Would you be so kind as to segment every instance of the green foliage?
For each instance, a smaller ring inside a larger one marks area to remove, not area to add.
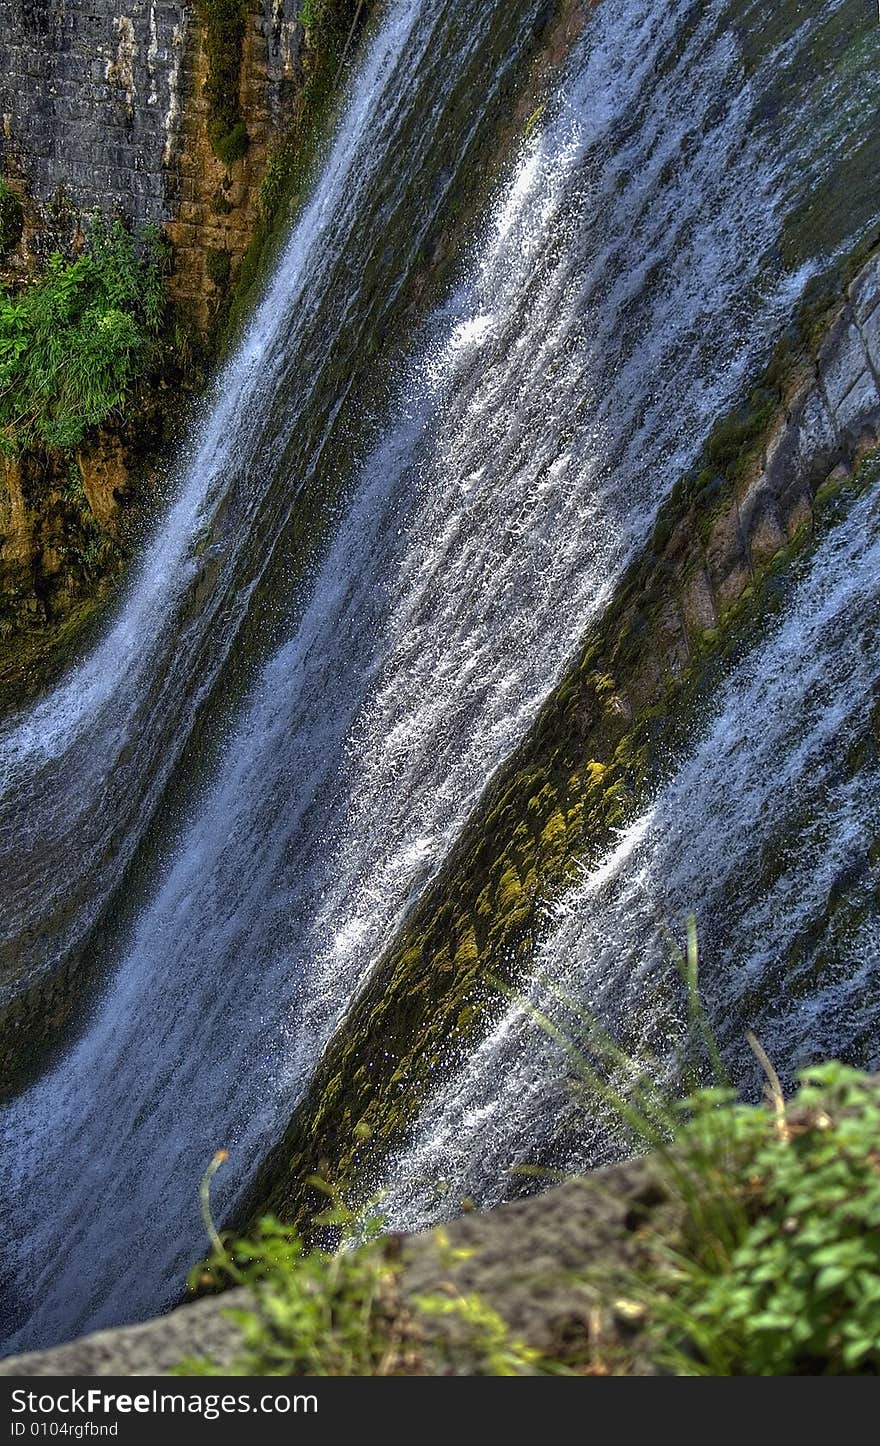
[[[315,29],[320,21],[321,11],[326,8],[325,0],[303,0],[299,15],[300,22],[307,34]]]
[[[576,1047],[547,1016],[531,1011],[546,1031],[564,1047],[590,1109],[599,1101],[609,1106],[628,1131],[632,1149],[650,1149],[669,1197],[678,1201],[677,1224],[663,1239],[651,1233],[641,1269],[616,1281],[646,1320],[652,1359],[682,1375],[817,1375],[880,1374],[880,1080],[836,1062],[802,1071],[796,1095],[787,1102],[772,1064],[753,1035],[747,1037],[769,1080],[765,1104],[743,1104],[730,1086],[700,998],[696,922],[688,920],[687,952],[673,951],[688,994],[688,1050],[681,1064],[688,1095],[682,1102],[671,1098],[592,1020],[585,1042]],[[716,1082],[711,1088],[694,1086],[708,1066]],[[628,1080],[625,1092],[613,1081]]]
[[[248,1291],[254,1307],[227,1313],[240,1327],[245,1348],[232,1367],[217,1367],[208,1360],[185,1359],[177,1368],[177,1375],[385,1375],[398,1356],[401,1334],[397,1327],[396,1268],[369,1223],[364,1229],[374,1238],[359,1251],[306,1250],[297,1232],[268,1214],[259,1221],[251,1238],[224,1242],[211,1215],[210,1188],[213,1177],[228,1158],[227,1151],[217,1151],[199,1187],[202,1217],[214,1250],[209,1260],[190,1272],[190,1287],[236,1285]],[[315,1223],[351,1229],[356,1221],[337,1191],[315,1177],[314,1187],[330,1198],[330,1204]]]
[[[216,1250],[206,1268],[200,1268],[196,1278],[204,1281],[205,1270],[216,1283],[235,1283],[248,1289],[254,1307],[228,1312],[241,1329],[245,1348],[231,1368],[213,1366],[210,1362],[189,1360],[178,1366],[176,1374],[196,1374],[357,1376],[386,1373],[389,1352],[394,1350],[393,1320],[396,1295],[396,1271],[380,1244],[334,1254],[304,1248],[297,1234],[271,1216],[263,1217],[252,1239],[232,1241],[228,1249]]]
[[[299,13],[299,20],[306,34],[306,43],[314,50],[336,49],[340,41],[344,43],[358,7],[358,0],[303,0]]]
[[[775,1110],[738,1104],[727,1091],[697,1091],[682,1107],[689,1115],[675,1142],[678,1164],[690,1186],[682,1246],[662,1259],[646,1298],[659,1355],[684,1375],[880,1374],[880,1089],[874,1079],[840,1064],[831,1063],[802,1072],[800,1089],[787,1105],[777,1094]]]
[[[591,1101],[610,1104],[634,1138],[653,1149],[657,1178],[680,1207],[667,1213],[662,1232],[648,1231],[640,1266],[623,1274],[592,1268],[583,1284],[607,1299],[623,1288],[626,1298],[614,1300],[640,1334],[639,1357],[678,1375],[880,1375],[880,1081],[836,1062],[802,1072],[795,1096],[786,1103],[775,1072],[755,1039],[750,1040],[769,1077],[768,1103],[744,1105],[726,1084],[693,1089],[683,1102],[673,1102],[594,1024],[585,1051],[574,1047],[548,1018],[530,1011],[563,1046]],[[228,1312],[243,1331],[244,1349],[231,1373],[249,1375],[475,1374],[480,1375],[608,1374],[613,1366],[597,1360],[589,1337],[563,1363],[513,1338],[501,1314],[477,1293],[459,1293],[443,1274],[473,1252],[452,1247],[444,1229],[434,1232],[440,1288],[414,1297],[406,1310],[398,1289],[398,1268],[385,1242],[374,1238],[358,1251],[305,1250],[296,1231],[264,1216],[252,1238],[224,1245],[211,1220],[207,1188],[225,1154],[219,1153],[202,1182],[202,1206],[215,1254],[192,1274],[191,1283],[244,1286],[255,1308]],[[690,921],[687,954],[677,956],[689,994],[691,1045],[684,1074],[692,1079],[706,1056],[718,1080],[725,1075],[698,996],[696,930]],[[332,1201],[314,1223],[349,1233],[359,1224],[336,1192],[314,1177],[312,1184]],[[227,1374],[207,1361],[189,1360],[178,1366],[178,1374]],[[625,1355],[611,1349],[608,1359],[626,1372]],[[623,1069],[630,1077],[625,1092],[613,1086]],[[432,1320],[440,1324],[426,1334],[421,1327]]]
[[[243,1350],[231,1367],[192,1357],[179,1363],[174,1375],[295,1375],[340,1376],[426,1374],[422,1333],[416,1318],[400,1299],[398,1252],[378,1234],[379,1220],[366,1220],[347,1206],[340,1192],[315,1176],[310,1183],[331,1201],[314,1223],[364,1240],[358,1249],[306,1249],[298,1233],[272,1216],[263,1216],[250,1237],[225,1243],[217,1232],[210,1210],[210,1181],[228,1157],[220,1150],[205,1173],[200,1191],[203,1219],[214,1249],[210,1259],[190,1272],[190,1287],[237,1285],[249,1294],[253,1307],[226,1312],[242,1332]],[[453,1321],[440,1350],[444,1366],[457,1373],[488,1375],[537,1374],[540,1353],[513,1339],[503,1318],[476,1294],[437,1293],[418,1296],[411,1304],[423,1318],[435,1317]],[[446,1267],[470,1253],[452,1248],[442,1227],[434,1233],[439,1265]]]
[[[37,447],[70,450],[78,446],[87,430],[120,410],[132,385],[150,363],[165,312],[166,245],[155,228],[146,228],[136,241],[117,220],[108,226],[99,218],[92,223],[85,252],[70,262],[57,253],[50,258],[45,276],[16,296],[0,289],[0,450],[11,456]]]
[[[451,1296],[437,1292],[417,1296],[413,1303],[427,1317],[453,1318],[464,1327],[464,1340],[459,1346],[459,1353],[466,1358],[471,1367],[469,1374],[492,1376],[520,1376],[540,1373],[541,1353],[512,1338],[508,1326],[501,1316],[477,1293]]]
[[[0,261],[5,260],[20,242],[24,225],[24,213],[21,201],[17,195],[9,186],[5,179],[0,178]]]
[[[228,168],[243,156],[250,142],[241,110],[239,97],[241,64],[247,11],[247,0],[198,0],[198,14],[205,28],[205,44],[209,71],[203,88],[209,111],[208,135],[216,155]]]

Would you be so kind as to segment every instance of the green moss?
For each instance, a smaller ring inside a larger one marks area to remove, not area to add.
[[[211,283],[221,291],[225,291],[229,283],[231,271],[231,257],[229,252],[224,249],[211,247],[206,252],[206,274]]]
[[[204,39],[208,68],[204,91],[208,107],[208,135],[216,155],[228,168],[245,154],[249,141],[240,103],[240,80],[245,27],[248,10],[247,0],[197,0],[197,12],[204,28]]]
[[[227,340],[237,335],[288,228],[299,211],[312,184],[315,168],[329,130],[339,90],[340,72],[346,48],[365,25],[374,7],[374,0],[310,0],[299,12],[306,31],[302,56],[303,80],[289,133],[283,142],[271,150],[260,189],[259,216],[252,240],[243,259],[227,324]]]
[[[560,810],[556,810],[551,816],[541,833],[541,842],[545,851],[552,853],[557,851],[565,846],[567,829],[565,818]]]
[[[819,494],[814,525],[755,572],[751,585],[703,637],[680,674],[664,669],[651,621],[704,562],[701,546],[701,508],[718,516],[720,492],[705,482],[715,465],[726,469],[725,489],[734,488],[761,448],[803,357],[814,322],[811,312],[794,342],[778,348],[743,408],[714,430],[703,464],[676,489],[667,507],[668,534],[683,529],[687,544],[673,568],[650,547],[628,572],[610,606],[585,639],[580,657],[545,704],[528,737],[497,777],[401,939],[393,945],[332,1043],[284,1139],[256,1184],[255,1201],[300,1218],[312,1208],[305,1180],[315,1167],[315,1138],[332,1160],[337,1179],[359,1179],[365,1189],[387,1143],[398,1139],[418,1110],[434,1065],[454,1042],[461,1049],[479,1035],[497,1004],[497,979],[514,984],[531,959],[536,905],[557,899],[571,880],[579,856],[600,857],[690,744],[704,710],[723,673],[749,648],[798,576],[809,546],[879,474],[876,462],[867,457],[847,481]],[[372,1069],[363,1095],[353,1081],[365,1062],[374,1058],[377,1037],[400,1073],[392,1098],[381,1067]],[[355,1160],[346,1120],[369,1113],[378,1130],[373,1145]],[[325,1070],[344,1077],[346,1110],[325,1107]],[[837,290],[821,304],[826,326],[832,322],[842,302]],[[448,967],[464,933],[468,940],[466,969]],[[623,630],[628,638],[625,664],[618,645]],[[455,933],[448,933],[454,899]]]
[[[500,913],[505,914],[512,912],[520,905],[522,891],[520,879],[516,867],[510,866],[503,871],[499,880],[495,898],[496,906]]]
[[[479,950],[474,927],[468,927],[458,944],[455,955],[455,965],[459,968],[468,968],[479,960]]]
[[[234,208],[232,203],[228,198],[228,193],[231,188],[231,184],[223,183],[217,189],[211,199],[211,209],[214,214],[219,215],[229,215]],[[229,182],[228,176],[224,182]]]
[[[22,237],[24,226],[24,211],[20,198],[9,186],[5,179],[0,178],[0,261],[5,261],[18,245]]]

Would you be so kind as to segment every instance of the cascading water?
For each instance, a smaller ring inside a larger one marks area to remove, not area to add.
[[[423,1122],[395,1167],[383,1207],[396,1229],[420,1224],[466,1197],[495,1204],[514,1189],[517,1166],[578,1170],[609,1162],[621,1150],[621,1123],[593,1097],[587,1105],[566,1084],[578,1075],[546,1020],[573,1046],[591,1038],[583,1017],[601,1024],[641,1068],[671,1082],[687,1032],[683,994],[671,958],[671,933],[694,908],[701,924],[702,990],[721,1047],[740,1074],[748,1054],[743,1031],[750,1026],[785,1073],[827,1058],[852,1058],[876,1067],[880,1057],[880,921],[873,903],[878,871],[869,862],[876,826],[877,767],[848,771],[845,755],[869,734],[880,675],[880,503],[872,491],[824,541],[779,623],[736,671],[696,748],[647,813],[626,830],[614,851],[562,900],[540,949],[525,999],[503,1010],[493,1030],[423,1110]],[[836,882],[856,883],[836,916],[826,917]]]
[[[425,229],[422,167],[450,159],[434,136],[470,74],[469,106],[486,106],[537,7],[489,0],[465,7],[396,0],[369,48],[311,205],[297,225],[240,354],[222,379],[177,496],[107,639],[53,694],[0,738],[9,784],[3,796],[5,926],[23,973],[47,966],[86,939],[145,834],[201,705],[218,708],[227,652],[239,626],[281,608],[289,635],[260,670],[211,772],[188,802],[174,839],[143,859],[126,903],[131,926],[108,937],[107,984],[81,1037],[51,1071],[4,1111],[6,1303],[18,1345],[149,1312],[173,1298],[202,1241],[195,1188],[206,1159],[223,1144],[235,1162],[220,1210],[240,1199],[255,1163],[283,1125],[324,1043],[415,895],[434,874],[490,774],[517,742],[672,485],[788,313],[809,268],[786,271],[777,254],[792,158],[819,170],[818,140],[807,124],[772,138],[764,122],[773,88],[845,4],[824,5],[771,39],[746,76],[730,16],[746,26],[759,7],[641,0],[598,6],[543,128],[525,147],[461,288],[432,322],[424,352],[399,379],[397,399],[348,489],[352,498],[306,591],[280,602],[261,583],[273,551],[283,553],[292,494],[346,455],[346,406],[368,361],[366,343],[414,265]],[[449,186],[430,190],[439,212]]]
[[[245,339],[216,384],[175,499],[141,565],[114,627],[53,694],[0,731],[0,842],[4,891],[0,946],[4,990],[56,965],[83,944],[131,858],[204,703],[216,685],[243,619],[259,609],[273,618],[259,587],[277,552],[284,553],[292,499],[334,472],[334,435],[359,404],[355,382],[365,368],[367,347],[408,275],[416,268],[425,236],[443,205],[473,135],[451,137],[444,129],[448,113],[470,97],[487,49],[494,63],[490,86],[480,69],[480,107],[490,107],[517,57],[519,26],[488,3],[466,18],[447,5],[427,11],[417,0],[395,0],[361,68],[314,194],[291,236]],[[408,167],[389,160],[416,128],[422,150],[413,147]],[[409,244],[376,252],[376,228],[381,224]],[[430,187],[421,176],[420,161],[435,168]]]

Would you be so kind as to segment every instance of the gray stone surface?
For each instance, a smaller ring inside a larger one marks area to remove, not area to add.
[[[876,257],[865,266],[853,283],[850,292],[850,301],[856,320],[861,326],[880,305],[880,257]]]
[[[876,377],[880,378],[880,306],[877,306],[861,324],[861,329],[870,361],[873,367]]]
[[[2,113],[2,159],[5,172],[21,176],[34,200],[47,207],[61,191],[79,211],[122,209],[131,221],[165,221],[176,209],[178,179],[176,170],[188,36],[194,5],[179,0],[0,0],[0,109]]]
[[[640,1249],[640,1233],[673,1209],[655,1180],[649,1160],[638,1160],[573,1181],[554,1190],[483,1213],[466,1214],[445,1227],[443,1240],[430,1231],[401,1241],[402,1299],[410,1305],[416,1296],[477,1294],[503,1316],[514,1335],[549,1353],[562,1352],[587,1331],[596,1300],[588,1278],[595,1265],[635,1265]],[[8,1358],[0,1363],[0,1375],[18,1377],[47,1376],[164,1375],[184,1357],[205,1356],[224,1366],[234,1359],[241,1337],[225,1312],[248,1302],[245,1292],[237,1291],[188,1305],[152,1322],[98,1333],[55,1349]],[[417,1313],[430,1373],[467,1374],[467,1326],[459,1316],[435,1316]]]
[[[222,1364],[228,1364],[235,1355],[240,1339],[238,1330],[224,1312],[239,1303],[240,1291],[219,1298],[211,1298],[189,1304],[160,1319],[142,1324],[94,1333],[79,1340],[52,1350],[30,1353],[0,1361],[0,1375],[26,1377],[49,1375],[91,1376],[114,1375],[159,1375],[167,1373],[186,1356],[206,1356]]]
[[[196,72],[201,28],[194,0],[0,0],[0,160],[4,174],[18,178],[46,217],[59,196],[66,197],[73,214],[121,212],[130,223],[170,221],[191,203],[195,158],[187,151],[186,120],[202,103]],[[248,17],[244,51],[248,70],[248,123],[270,134],[283,128],[298,90],[303,31],[298,19],[300,7],[275,0],[258,0]],[[65,236],[52,236],[50,226],[46,247]]]

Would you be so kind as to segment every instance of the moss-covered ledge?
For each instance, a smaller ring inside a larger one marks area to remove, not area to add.
[[[631,568],[518,751],[493,781],[447,862],[372,975],[331,1042],[288,1129],[258,1175],[249,1205],[303,1221],[321,1201],[308,1177],[322,1174],[355,1192],[375,1179],[387,1150],[400,1143],[445,1060],[477,1039],[498,1006],[496,977],[515,984],[529,964],[542,912],[590,858],[599,858],[686,747],[695,720],[733,656],[743,651],[783,600],[820,533],[838,519],[849,498],[878,480],[880,413],[880,237],[875,236],[831,278],[812,288],[745,405],[715,426],[698,467],[681,480],[660,513],[653,536]]]

